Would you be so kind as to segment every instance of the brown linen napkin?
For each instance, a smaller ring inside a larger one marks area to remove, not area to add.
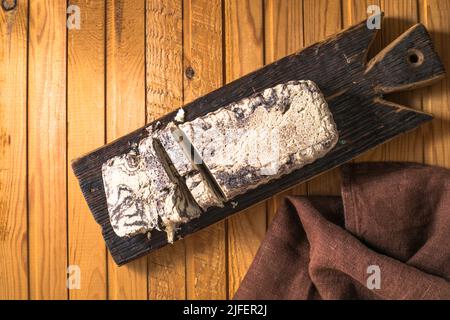
[[[342,197],[286,197],[278,211],[256,256],[234,299],[450,299],[450,170],[410,163],[360,163],[345,165],[342,169]],[[369,289],[367,284],[375,284],[373,276],[377,276],[379,288]]]

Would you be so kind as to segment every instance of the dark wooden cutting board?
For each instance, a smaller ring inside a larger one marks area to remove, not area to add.
[[[367,64],[366,58],[368,49],[378,31],[368,29],[364,21],[306,49],[277,61],[239,79],[184,106],[186,122],[262,90],[290,80],[312,80],[319,86],[327,100],[339,131],[340,140],[334,149],[324,157],[294,172],[235,198],[222,208],[211,208],[200,217],[182,226],[176,237],[180,238],[221,220],[285,190],[342,164],[398,135],[413,129],[432,119],[431,115],[383,100],[383,94],[424,86],[443,77],[445,72],[440,60],[433,48],[431,40],[424,26],[420,24],[415,25],[382,51]],[[175,111],[127,135],[72,162],[72,166],[93,216],[102,228],[104,239],[115,262],[121,265],[167,244],[165,232],[153,231],[150,238],[142,234],[127,238],[120,238],[114,232],[110,224],[102,178],[102,164],[108,159],[131,150],[132,145],[146,136],[146,128],[163,126],[175,118]]]

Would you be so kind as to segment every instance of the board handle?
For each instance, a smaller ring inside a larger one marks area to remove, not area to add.
[[[375,91],[380,94],[409,90],[427,85],[444,77],[445,70],[439,57],[435,51],[430,36],[423,24],[416,24],[385,48],[368,63],[365,73],[365,77],[373,83]]]

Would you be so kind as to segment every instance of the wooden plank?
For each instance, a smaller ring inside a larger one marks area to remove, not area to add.
[[[358,22],[363,20],[368,19],[369,15],[367,12],[369,5],[377,5],[381,10],[381,0],[343,0],[343,7],[342,11],[343,15],[343,27],[347,27],[352,25]],[[384,145],[368,151],[366,153],[354,160],[355,162],[382,160],[386,151]],[[383,22],[382,28],[376,38],[369,52],[368,57],[368,61],[379,52],[384,46],[382,43],[382,34],[386,32],[384,27],[386,23],[386,18]]]
[[[343,0],[342,3],[343,26],[346,27],[350,26],[356,22],[358,22],[368,18],[367,10],[369,5],[376,5],[380,7],[380,0],[373,0],[375,1],[367,0]]]
[[[222,5],[221,0],[184,0],[184,65],[185,69],[184,90],[184,102],[187,103],[221,86],[223,81],[222,55]],[[225,222],[222,221],[195,234],[185,239],[186,249],[186,263],[187,299],[227,299],[226,283],[227,279],[226,272],[226,245]]]
[[[386,46],[397,38],[397,37],[411,26],[418,22],[418,9],[416,0],[411,0],[391,1],[381,0],[381,8],[385,13],[386,17],[384,26],[381,31],[382,45]],[[384,153],[383,160],[394,161],[406,161],[423,162],[423,133],[422,129],[415,130],[388,143],[384,146]],[[414,91],[390,94],[386,99],[404,105],[414,108],[418,110],[422,110],[422,94],[419,89],[418,91]]]
[[[8,11],[0,9],[0,152],[0,285],[0,299],[28,299],[27,222],[27,187],[26,168],[27,154],[26,145],[27,141],[26,132],[27,126],[26,113],[27,45],[27,17],[28,11],[27,2],[21,2],[14,10]]]
[[[381,9],[381,0],[343,0],[342,14],[343,16],[343,27],[345,28],[360,22],[360,21],[367,20],[369,16],[375,14],[375,12],[368,13],[369,6],[376,5]],[[382,40],[383,26],[382,27],[381,31],[374,40],[369,50],[367,60],[369,60],[375,56],[384,46],[381,40]],[[384,19],[383,23],[386,24],[386,19]],[[372,151],[369,151],[370,154]]]
[[[304,0],[303,12],[304,22],[304,30],[303,28],[305,47],[335,33],[342,28],[341,1],[337,0]],[[307,184],[307,190],[309,195],[323,194],[326,195],[339,194],[340,188],[340,177],[339,170],[335,169],[316,178]]]
[[[271,0],[265,0],[264,4],[265,22],[265,63],[271,63],[288,55],[299,51],[304,47],[303,32],[303,0],[287,0],[283,1]]]
[[[378,3],[374,3],[369,1],[357,1],[354,6],[354,16],[357,18],[350,23],[361,20],[362,17],[367,16],[364,9],[370,4],[378,4],[385,15],[380,36],[380,47],[385,47],[411,26],[418,22],[418,14],[417,1],[413,0],[389,1],[382,0]],[[423,162],[423,138],[422,130],[415,130],[371,151],[357,159],[356,161],[408,161]],[[421,91],[415,92],[407,92],[391,94],[386,99],[421,110]]]
[[[183,60],[182,0],[169,0],[163,2],[159,0],[147,0],[146,7],[146,58],[147,72],[146,76],[147,90],[147,117],[148,121],[156,119],[168,112],[181,106],[183,102]],[[151,253],[148,258],[149,299],[185,299],[186,295],[185,270],[185,243],[181,241]]]
[[[29,9],[30,13],[29,29],[28,118],[28,155],[29,177],[28,184],[29,204],[30,299],[66,299],[68,294],[66,288],[67,245],[66,196],[66,43],[66,1],[57,1],[31,1]]]
[[[114,1],[110,0],[106,2],[107,27],[107,68],[106,72],[107,82],[107,140],[111,141],[145,124],[145,6],[145,1],[119,0]],[[118,268],[109,255],[108,262],[108,286],[110,299],[147,299],[147,258],[141,258],[122,268]]]
[[[310,79],[318,84],[327,100],[340,134],[340,142],[324,157],[311,164],[241,195],[226,203],[223,208],[211,208],[199,218],[182,225],[177,233],[177,238],[190,234],[233,214],[265,200],[269,197],[352,159],[372,148],[431,119],[429,115],[392,103],[385,102],[382,98],[384,93],[418,88],[440,80],[445,74],[439,58],[434,50],[429,36],[425,28],[419,24],[412,27],[387,48],[367,67],[363,62],[369,45],[373,40],[376,31],[368,29],[364,20],[363,22],[316,44],[247,75],[220,88],[184,106],[186,121],[190,121],[229,104],[280,83],[296,79]],[[118,264],[123,264],[167,244],[166,233],[153,229],[151,237],[141,234],[127,238],[120,238],[114,232],[110,224],[101,174],[101,165],[113,156],[129,152],[134,144],[142,140],[148,129],[154,130],[173,121],[178,112],[174,111],[151,123],[124,136],[117,140],[74,161],[72,165],[86,200],[95,218],[102,225],[104,238],[113,257]],[[419,65],[412,66],[404,56],[406,51],[412,49],[421,51],[424,57]]]
[[[287,0],[283,1],[273,0],[265,0],[264,7],[265,21],[264,19],[265,37],[265,63],[271,63],[285,56],[301,50],[304,46],[303,33],[303,0]],[[274,197],[267,201],[267,216],[268,222],[271,222],[284,196],[291,195],[306,195],[306,184],[301,184],[281,194]]]
[[[69,29],[68,34],[68,48],[67,119],[68,161],[104,144],[105,140],[105,86],[104,82],[105,62],[105,2],[95,2],[87,0],[70,0],[69,4],[78,6],[82,17],[80,29]],[[77,181],[73,174],[69,171],[68,178],[68,221],[69,243],[69,265],[75,265],[79,266],[81,273],[80,289],[69,290],[69,299],[103,299],[107,298],[106,250],[99,226],[92,217],[80,191]]]
[[[235,0],[225,0],[225,37],[226,55],[225,72],[227,83],[261,67],[264,63],[263,30],[263,2],[256,0],[239,1]],[[228,277],[229,297],[231,298],[238,288],[249,267],[264,236],[266,228],[266,203],[261,203],[228,219]]]
[[[449,106],[450,102],[450,82],[448,77],[441,82],[424,91],[424,95],[423,99],[424,105],[424,110],[433,114],[436,118],[424,130],[425,134],[424,139],[424,159],[425,163],[450,168],[450,110]],[[439,1],[433,0],[421,0],[420,6],[423,13],[421,20],[429,29],[436,49],[442,59],[445,69],[450,71],[450,44],[448,40],[448,35],[450,32],[450,23],[449,19],[450,13],[450,0]]]

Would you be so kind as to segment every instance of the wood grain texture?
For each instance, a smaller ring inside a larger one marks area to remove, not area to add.
[[[146,57],[147,72],[146,76],[147,104],[147,121],[151,121],[156,119],[168,112],[176,109],[183,105],[183,55],[182,0],[170,0],[166,1],[154,0],[147,0],[146,7]],[[181,241],[151,253],[148,257],[148,263],[149,299],[186,299],[186,288],[185,243]]]
[[[424,110],[433,114],[435,118],[424,130],[425,134],[424,139],[424,162],[428,164],[441,166],[450,169],[450,82],[448,77],[441,82],[424,91],[423,104],[424,102]],[[430,30],[435,47],[440,56],[447,71],[450,71],[450,44],[449,40],[450,32],[450,0],[441,1],[431,0],[421,0],[420,4],[421,8],[421,22],[425,24]]]
[[[342,11],[343,15],[343,27],[347,27],[353,24],[368,18],[369,14],[367,11],[369,5],[377,5],[381,10],[381,0],[343,0],[343,7]],[[383,159],[385,151],[384,146],[380,146],[371,150],[354,160],[355,161],[374,161]],[[382,34],[384,31],[384,27],[386,23],[386,19],[384,19],[381,31],[375,39],[371,49],[368,55],[368,60],[377,54],[384,46],[382,43]]]
[[[419,24],[412,27],[367,65],[365,59],[369,45],[373,40],[377,30],[368,30],[365,21],[341,32],[334,36],[240,78],[184,106],[186,121],[190,121],[229,104],[280,83],[300,78],[307,78],[317,83],[327,100],[339,131],[340,143],[324,157],[311,164],[241,195],[224,204],[224,208],[211,208],[199,218],[182,225],[177,233],[177,238],[183,237],[261,202],[271,196],[296,185],[350,160],[397,135],[408,131],[431,119],[431,116],[382,99],[383,94],[400,90],[411,89],[428,85],[444,77],[444,71],[425,28]],[[148,128],[152,130],[173,121],[177,112],[175,111],[125,136],[72,162],[72,167],[80,183],[83,193],[96,220],[102,227],[105,241],[116,263],[123,264],[167,244],[167,239],[164,232],[153,230],[150,238],[142,234],[127,238],[117,236],[112,229],[109,218],[101,174],[101,166],[105,161],[113,156],[127,152],[145,136]],[[404,51],[412,48],[421,52],[424,58],[419,65],[413,65],[404,58]],[[323,70],[335,70],[331,74]]]
[[[273,0],[265,0],[264,4],[265,24],[265,63],[271,63],[285,56],[299,51],[304,47],[303,30],[303,0],[287,0],[283,1]],[[306,184],[301,184],[281,194],[274,197],[267,201],[267,219],[270,224],[283,198],[288,195],[306,195]]]
[[[253,0],[225,0],[225,29],[226,63],[225,73],[227,83],[264,65],[263,10],[263,1]],[[229,298],[233,296],[246,273],[265,233],[266,227],[266,202],[255,206],[228,219],[228,256]]]
[[[303,30],[304,36],[304,44],[307,46],[335,33],[342,28],[342,17],[341,13],[342,7],[341,1],[337,0],[303,0],[304,2],[303,8],[304,12],[304,26]],[[309,195],[316,195],[320,194],[327,195],[332,195],[339,194],[340,188],[340,174],[338,169],[335,169],[316,178],[307,184],[307,191]]]
[[[29,239],[30,299],[67,299],[66,278],[67,253],[66,186],[66,24],[66,1],[56,1],[31,1],[29,9],[31,18],[29,24],[28,123],[28,162],[29,178],[28,182],[29,202]]]
[[[27,127],[26,113],[27,73],[27,33],[28,23],[27,18],[28,10],[27,3],[23,2],[14,10],[7,12],[0,10],[0,160],[0,299],[28,299],[27,220],[27,155],[26,151],[27,141],[26,133]]]
[[[381,8],[380,4],[380,0],[343,0],[342,3],[343,27],[347,27],[357,22],[367,19],[369,15],[367,11],[369,5],[376,5]]]
[[[375,12],[368,12],[369,6],[374,5],[378,6],[381,10],[381,0],[342,0],[342,8],[343,28],[348,27],[363,20],[368,19],[369,16],[375,14]],[[375,56],[384,46],[382,43],[382,36],[383,30],[381,30],[374,40],[373,44],[369,50],[367,59],[369,60]],[[384,24],[386,25],[386,19],[383,20]],[[371,153],[371,151],[368,152]]]
[[[107,51],[106,55],[107,63],[106,75],[107,79],[107,112],[106,116],[107,130],[107,140],[110,141],[145,124],[146,111],[145,106],[145,4],[143,0],[138,1],[128,0],[111,0],[106,2],[107,34]],[[109,256],[108,261],[108,286],[110,299],[147,299],[147,258],[141,258],[122,268],[118,268]]]
[[[103,145],[105,141],[105,83],[104,79],[105,65],[105,2],[95,2],[87,0],[71,0],[69,4],[78,6],[82,14],[81,29],[68,29],[68,40],[67,115],[67,147],[68,161],[80,155]],[[78,183],[73,173],[68,172],[68,199],[69,265],[76,265],[80,267],[81,275],[80,289],[69,290],[69,299],[107,299],[107,283],[106,250],[99,227],[94,221],[79,189]]]
[[[194,260],[185,255],[185,244],[191,242],[189,238],[153,252],[145,258],[118,269],[106,255],[100,229],[89,215],[71,171],[67,172],[67,162],[100,145],[106,138],[110,141],[165,114],[183,104],[183,89],[187,102],[215,87],[219,75],[211,72],[221,67],[228,72],[224,80],[229,81],[264,63],[269,63],[340,29],[366,18],[368,4],[379,4],[387,17],[369,55],[373,55],[419,19],[428,28],[446,69],[450,70],[450,21],[450,0],[272,0],[222,1],[224,22],[222,33],[225,55],[223,60],[211,65],[213,58],[203,56],[212,40],[205,35],[217,36],[219,23],[200,10],[219,1],[185,1],[185,10],[194,5],[196,9],[183,13],[183,0],[126,0],[122,1],[54,0],[19,0],[17,8],[7,12],[0,9],[0,299],[41,299],[120,298],[183,299],[187,296],[213,298],[206,295],[209,290],[220,297],[222,278],[212,283],[204,283],[218,275],[211,269],[223,259],[223,267],[237,266],[229,278],[230,288],[226,294],[230,299],[248,265],[247,258],[240,269],[241,259],[257,247],[256,241],[245,248],[232,249],[239,254],[203,258],[209,253],[214,254],[220,242],[207,232],[215,226],[204,231],[211,244],[192,249]],[[450,81],[444,80],[427,89],[412,92],[389,94],[386,99],[434,113],[435,117],[431,124],[368,152],[357,160],[410,160],[450,167]],[[81,265],[81,290],[66,290],[66,267],[68,263]],[[66,30],[66,6],[72,3],[81,6],[81,30]],[[316,179],[310,188],[310,193],[336,193],[334,177]],[[225,102],[217,94],[190,105],[199,110],[197,116],[210,106],[214,108]],[[249,76],[246,81],[261,88],[291,72],[287,69],[280,69],[259,82]],[[210,220],[190,225],[182,231],[188,233],[228,216],[223,212],[212,212]],[[134,243],[140,250],[126,250],[132,258],[149,250],[149,246],[164,244],[156,238],[153,242]],[[205,29],[199,27],[185,30],[185,40],[192,39],[183,49],[183,17],[187,27],[193,26],[192,20],[206,22]],[[103,199],[97,190],[101,185],[90,180],[82,189],[97,195],[88,199]],[[267,217],[271,219],[281,198],[277,196],[267,202]],[[232,86],[225,95],[235,92],[241,97],[251,93],[249,86]],[[192,80],[186,77],[183,64],[197,63]],[[116,152],[126,150],[129,141],[116,144]],[[273,194],[284,188],[285,184],[266,189]],[[255,14],[254,6],[262,3],[263,13]],[[235,227],[242,233],[247,232],[248,224]],[[264,24],[263,32],[248,27]],[[250,232],[262,236],[264,231],[250,228]],[[260,35],[261,39],[250,38],[249,34]],[[111,235],[106,231],[104,237],[110,241]],[[103,114],[106,98],[109,107]],[[304,16],[297,13],[304,6]],[[400,119],[407,118],[394,113]],[[30,209],[27,220],[27,205]]]
[[[168,112],[174,110],[183,104],[183,24],[182,0],[170,0],[166,1],[152,0],[147,0],[146,5],[146,60],[147,72],[146,77],[147,89],[147,122],[153,121]]]
[[[385,16],[381,31],[380,38],[381,47],[385,47],[393,41],[411,25],[418,22],[418,9],[416,0],[406,0],[392,1],[380,0],[379,4]],[[357,161],[408,161],[423,162],[423,134],[422,129],[413,131],[386,144],[378,147],[357,159]],[[422,106],[421,91],[407,92],[391,94],[385,99],[414,108],[418,110],[422,110]],[[362,19],[360,14],[358,20]]]
[[[384,26],[381,31],[382,45],[386,46],[393,41],[410,26],[418,22],[418,9],[416,0],[405,0],[397,1],[381,0],[381,8],[385,13],[385,21]],[[423,162],[423,128],[413,131],[386,144],[383,148],[383,158],[377,160],[396,161],[406,161]],[[412,91],[392,94],[386,97],[388,100],[420,110],[422,110],[422,96],[421,89],[417,91]]]
[[[183,5],[184,11],[184,42],[184,103],[187,103],[220,87],[223,81],[222,22],[222,0],[185,0]],[[186,267],[187,299],[227,299],[226,248],[225,222],[222,221],[199,232],[185,239],[186,251]]]

